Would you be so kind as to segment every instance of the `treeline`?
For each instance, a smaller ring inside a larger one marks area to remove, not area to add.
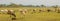
[[[0,3],[0,7],[49,7],[44,5],[43,4],[39,6],[39,5],[34,6],[36,5],[23,5],[21,4],[17,5],[13,3],[9,4],[11,5],[1,4]],[[53,6],[50,6],[55,8],[59,6],[57,5]]]

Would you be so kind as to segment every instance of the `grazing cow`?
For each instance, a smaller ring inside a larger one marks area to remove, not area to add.
[[[23,15],[25,15],[27,11],[27,9],[20,9],[19,12]]]
[[[14,19],[16,16],[13,10],[9,10],[5,9],[0,11],[4,14],[6,14],[6,13],[10,15],[11,18],[11,16],[15,17],[11,19]]]
[[[48,9],[47,12],[48,12],[52,11]]]
[[[0,11],[4,14],[9,10],[4,9],[6,10],[2,10]]]
[[[47,9],[47,12],[55,12],[55,10],[53,9]]]
[[[25,13],[27,13],[27,9],[23,9]]]
[[[36,13],[36,9],[33,9],[32,12],[33,13],[31,14]]]
[[[14,16],[12,19],[12,20],[16,20],[16,16],[14,12],[12,10],[8,10],[8,12],[7,13],[11,16],[9,17]]]
[[[27,9],[23,9],[21,10],[23,14],[26,13],[27,13]]]
[[[36,13],[36,9],[33,9],[33,12]]]
[[[60,10],[58,10],[58,13],[60,13]]]
[[[6,12],[8,12],[8,10],[6,9],[3,10]]]
[[[16,12],[13,10],[9,10],[14,13]]]
[[[44,10],[40,10],[39,8],[39,13],[42,12],[46,12]]]
[[[5,10],[0,10],[0,13],[1,11],[4,15],[5,14],[4,11]]]
[[[39,13],[43,11],[41,10],[39,10]]]

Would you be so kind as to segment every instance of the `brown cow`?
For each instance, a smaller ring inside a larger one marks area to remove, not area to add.
[[[33,13],[31,14],[36,13],[36,9],[33,9],[32,12]]]
[[[9,17],[14,16],[12,19],[12,20],[16,20],[16,16],[15,13],[10,10],[9,9],[7,13],[11,16]]]

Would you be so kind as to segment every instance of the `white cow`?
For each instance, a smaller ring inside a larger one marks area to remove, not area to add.
[[[6,9],[3,11],[8,12],[8,10]]]
[[[10,10],[12,12],[16,12],[14,10]]]
[[[21,14],[25,14],[27,11],[27,9],[19,9],[19,10]]]
[[[0,9],[1,13],[5,14],[7,11],[8,10],[1,10]]]
[[[6,9],[2,9],[4,10],[0,10],[1,13],[5,14],[9,11]]]

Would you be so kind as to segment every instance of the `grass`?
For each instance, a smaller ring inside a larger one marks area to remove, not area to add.
[[[12,20],[15,21],[60,21],[60,13],[54,12],[42,12],[38,13],[38,10],[39,9],[41,9],[39,8],[0,8],[0,10],[3,9],[12,9],[16,11],[15,13],[17,17],[16,16],[17,20]],[[10,15],[4,14],[0,14],[0,21],[12,21]],[[28,11],[25,15],[26,16],[21,16],[23,15],[19,13],[18,9],[29,9],[27,10],[31,9],[29,10],[36,9],[37,9],[36,11],[37,12],[32,14],[32,11]],[[45,8],[41,8],[42,9],[43,9]]]

